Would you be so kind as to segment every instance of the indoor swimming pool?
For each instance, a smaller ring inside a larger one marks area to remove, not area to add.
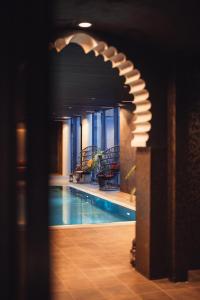
[[[81,191],[71,187],[51,186],[49,189],[49,202],[50,216],[49,225],[51,226],[83,224],[98,224],[135,221],[135,211],[104,199],[95,196]]]

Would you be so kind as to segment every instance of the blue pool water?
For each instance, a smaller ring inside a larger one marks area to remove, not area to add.
[[[108,201],[98,197],[86,193],[70,187],[64,187],[56,186],[54,187],[50,187],[50,195],[49,199],[50,207],[50,226],[55,225],[85,224],[90,224],[107,223],[118,222],[135,221],[135,211],[133,210]]]

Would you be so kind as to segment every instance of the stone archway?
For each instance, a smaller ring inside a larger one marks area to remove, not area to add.
[[[126,58],[125,54],[118,52],[116,48],[109,46],[103,41],[99,41],[95,39],[89,35],[85,33],[79,32],[75,32],[77,33],[70,34],[65,37],[59,38],[54,42],[54,48],[59,52],[64,48],[71,43],[75,43],[82,47],[86,55],[87,54],[92,51],[94,52],[95,56],[102,55],[105,62],[110,61],[113,68],[117,68],[119,72],[119,76],[124,76],[126,85],[128,85],[130,89],[129,93],[133,96],[133,103],[135,104],[136,108],[133,113],[134,113],[133,129],[133,138],[131,142],[131,147],[146,147],[146,144],[149,138],[149,132],[151,128],[150,122],[152,115],[150,111],[151,105],[149,98],[149,94],[145,87],[146,86],[145,82],[141,77],[139,70],[135,69],[133,62]]]

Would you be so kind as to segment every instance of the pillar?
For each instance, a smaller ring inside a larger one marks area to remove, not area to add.
[[[166,167],[166,152],[164,148],[155,147],[155,148],[148,147],[144,148],[137,148],[136,155],[136,212],[137,210],[136,219],[136,257],[135,266],[137,270],[149,279],[155,279],[165,277],[167,277],[167,247],[168,249],[167,240],[167,210]]]
[[[188,209],[192,199],[189,199],[188,194],[188,190],[190,178],[188,176],[188,128],[188,111],[187,100],[190,96],[190,92],[185,89],[187,85],[187,78],[183,86],[183,80],[185,76],[185,68],[178,70],[174,67],[170,78],[168,92],[168,218],[169,222],[168,227],[169,266],[169,278],[173,281],[187,281],[189,264],[188,255],[189,251],[188,238],[188,229],[189,231],[188,222]],[[188,97],[186,96],[188,92]]]
[[[1,93],[0,110],[0,155],[1,159],[0,176],[0,193],[1,197],[0,206],[0,232],[1,238],[0,257],[1,273],[0,271],[1,291],[1,298],[7,300],[11,299],[16,300],[17,296],[16,297],[19,281],[19,274],[17,269],[18,262],[18,258],[17,256],[19,236],[17,230],[17,210],[16,187],[16,126],[15,121],[16,114],[15,110],[16,104],[15,94],[16,86],[16,55],[12,55],[15,51],[16,33],[16,29],[13,22],[11,26],[10,18],[12,18],[14,20],[12,12],[13,12],[13,6],[9,9],[9,7],[5,2],[4,13],[0,16],[6,27],[5,33],[2,37],[4,41],[4,47],[1,47],[1,52],[0,61],[1,65],[0,72],[0,89]],[[8,40],[11,40],[6,37],[13,33],[14,34],[13,39],[14,45]],[[9,12],[10,19],[8,15],[5,11]]]
[[[84,148],[92,145],[92,114],[85,114],[82,118],[82,149],[84,149]]]
[[[62,175],[65,176],[69,176],[69,175],[71,172],[71,119],[64,121],[62,127],[62,148],[63,146],[62,153]]]
[[[132,112],[124,108],[120,108],[120,190],[127,193],[131,193],[135,185],[135,175],[134,171],[126,180],[126,177],[129,172],[135,163],[135,153],[136,149],[130,146],[131,145],[131,141],[133,137],[132,131],[133,129],[133,120],[134,116]]]

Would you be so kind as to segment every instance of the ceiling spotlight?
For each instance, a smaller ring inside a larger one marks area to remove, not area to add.
[[[92,26],[92,24],[88,22],[82,22],[78,24],[79,27],[84,28],[88,28]]]

